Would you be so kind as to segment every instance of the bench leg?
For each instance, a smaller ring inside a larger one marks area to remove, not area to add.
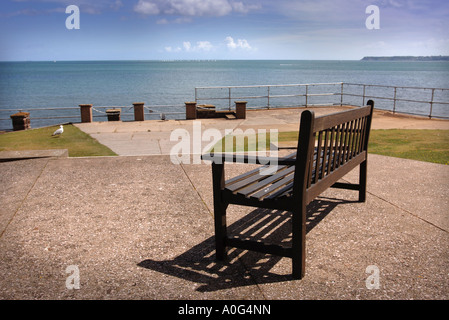
[[[306,224],[306,205],[301,205],[299,210],[292,213],[292,275],[294,279],[302,279],[305,274],[305,246]]]
[[[226,241],[227,235],[226,218],[226,214],[227,204],[222,202],[221,197],[221,192],[224,187],[224,164],[220,164],[212,163],[213,192],[214,202],[214,220],[215,232],[216,254],[216,258],[221,261],[225,260],[226,256]]]
[[[221,261],[225,260],[227,255],[226,250],[227,227],[226,226],[226,206],[222,205],[219,205],[214,208],[214,215],[215,233],[216,255],[217,260]]]
[[[366,200],[366,196],[367,176],[367,160],[366,160],[360,164],[359,175],[359,202],[365,202]]]

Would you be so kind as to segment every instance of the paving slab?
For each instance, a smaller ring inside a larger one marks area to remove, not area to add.
[[[49,159],[35,159],[31,160],[25,159],[18,161],[8,161],[0,162],[0,204],[0,238],[27,196],[45,167]]]

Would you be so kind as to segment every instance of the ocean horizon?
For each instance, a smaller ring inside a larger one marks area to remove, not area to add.
[[[212,60],[91,60],[69,61],[0,61],[0,129],[11,129],[10,112],[4,110],[21,110],[31,112],[32,128],[66,122],[79,122],[79,112],[64,108],[77,108],[79,104],[92,104],[96,106],[121,106],[124,113],[135,102],[144,102],[149,106],[168,106],[152,109],[154,115],[149,114],[147,119],[157,119],[160,113],[167,113],[169,119],[182,118],[184,102],[195,100],[195,88],[217,86],[254,86],[325,83],[350,83],[383,86],[410,87],[449,89],[449,61],[373,61],[351,60]],[[396,111],[401,112],[426,115],[429,111],[429,104],[423,103],[405,102],[396,104]],[[402,89],[397,91],[397,98],[422,101],[431,101],[432,90],[423,90],[419,92],[409,89]],[[341,100],[339,95],[327,97],[310,97],[308,103],[325,103],[336,104]],[[432,116],[449,117],[449,105],[435,103],[433,107]],[[270,107],[305,103],[298,98],[279,99],[270,101]],[[359,105],[363,102],[360,98],[349,95],[360,89],[350,87],[344,97],[344,102]],[[449,102],[449,90],[435,90],[433,93],[435,102]],[[366,95],[393,97],[393,88],[379,88],[374,92],[366,92]],[[322,91],[312,91],[307,93],[339,92],[338,86],[321,87]],[[392,101],[376,99],[376,107],[389,109]],[[247,107],[260,107],[264,103],[263,99],[250,99]],[[65,119],[32,119],[49,117],[56,115],[74,115]],[[276,95],[291,94],[290,92],[278,91],[273,90],[270,94]],[[265,89],[258,89],[254,95],[265,96]],[[247,92],[235,92],[235,96],[246,96]],[[52,107],[53,110],[32,110]],[[223,92],[215,92],[214,95],[223,95]],[[229,102],[216,100],[224,105]],[[122,120],[131,120],[124,116]]]

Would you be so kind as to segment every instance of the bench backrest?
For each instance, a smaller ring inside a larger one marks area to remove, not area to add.
[[[301,114],[300,132],[298,141],[297,158],[293,189],[293,197],[302,196],[303,200],[307,204],[351,170],[367,159],[367,149],[374,104],[370,99],[367,106],[322,116],[315,118],[313,111],[307,110]]]

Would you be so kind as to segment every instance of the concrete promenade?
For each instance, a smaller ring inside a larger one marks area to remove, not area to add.
[[[356,192],[330,188],[309,206],[306,245],[307,255],[306,276],[301,280],[291,280],[291,259],[232,249],[227,263],[219,263],[214,258],[212,186],[210,164],[174,163],[168,154],[175,141],[170,141],[170,133],[177,127],[192,131],[193,121],[146,121],[140,122],[78,124],[81,128],[122,156],[77,158],[59,157],[0,162],[0,299],[244,299],[249,300],[280,299],[449,299],[449,166],[369,154],[367,203],[352,202],[358,198]],[[290,241],[288,213],[230,206],[228,222],[230,231],[266,241]],[[247,120],[201,120],[202,129],[275,128],[285,131],[298,130],[299,110],[247,112]],[[448,121],[404,118],[376,113],[372,128],[448,128]],[[246,171],[253,165],[226,165],[229,176]],[[355,182],[359,171],[355,170],[345,177],[346,181]],[[72,289],[77,275],[80,289]],[[271,224],[266,223],[266,216],[274,216]]]
[[[248,110],[246,119],[225,120],[221,119],[200,119],[192,121],[178,121],[174,120],[164,121],[112,122],[97,122],[76,124],[76,126],[96,139],[101,143],[107,146],[119,155],[139,155],[170,154],[171,148],[179,142],[175,135],[171,141],[170,137],[173,131],[177,129],[186,130],[193,140],[193,130],[195,121],[201,128],[201,133],[211,128],[220,130],[223,136],[226,130],[240,129],[244,132],[248,129],[256,130],[261,129],[276,129],[280,131],[297,131],[299,127],[299,120],[302,109],[294,109]],[[394,128],[409,129],[449,129],[449,121],[397,115],[382,111],[375,111],[373,129],[390,129]],[[318,107],[313,109],[317,115],[341,111],[344,107]],[[208,142],[203,142],[202,147],[206,146]]]

